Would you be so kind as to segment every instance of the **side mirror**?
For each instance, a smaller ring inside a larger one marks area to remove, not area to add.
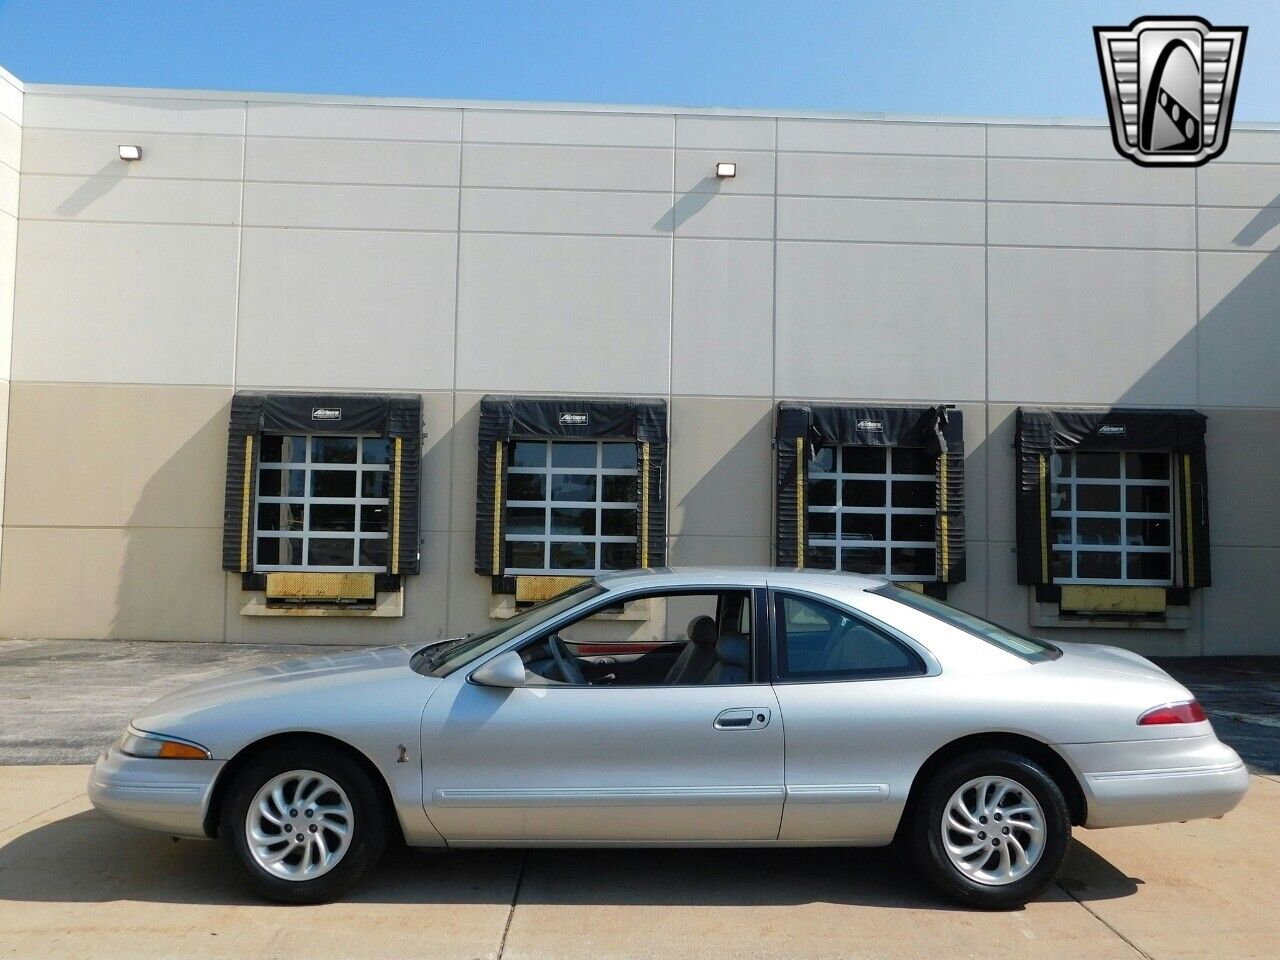
[[[523,661],[518,652],[509,651],[490,660],[470,675],[473,682],[490,687],[507,688],[518,688],[526,685],[526,673]]]

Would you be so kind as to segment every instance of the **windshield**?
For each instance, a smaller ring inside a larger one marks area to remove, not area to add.
[[[1051,643],[1019,634],[921,593],[888,584],[869,592],[885,596],[935,617],[956,628],[995,645],[1008,652],[1033,662],[1055,659],[1061,655],[1061,651]]]
[[[552,599],[526,610],[491,630],[445,641],[418,652],[411,662],[412,669],[431,676],[443,677],[469,662],[495,649],[529,629],[549,620],[583,602],[595,598],[606,591],[592,580]]]

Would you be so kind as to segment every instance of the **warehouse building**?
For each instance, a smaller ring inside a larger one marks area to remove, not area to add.
[[[1280,653],[1280,512],[1268,500],[1280,486],[1280,202],[1280,129],[1238,124],[1225,155],[1201,169],[1142,169],[1116,156],[1104,122],[902,119],[714,110],[445,102],[27,85],[0,77],[0,432],[3,436],[0,636],[329,643],[414,642],[485,629],[581,576],[626,567],[722,563],[817,567],[883,574],[1021,630],[1163,654]],[[598,624],[599,638],[643,640],[680,631],[646,608],[624,608]]]

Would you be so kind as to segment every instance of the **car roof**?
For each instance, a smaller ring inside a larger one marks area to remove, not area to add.
[[[668,587],[714,585],[760,586],[766,583],[776,586],[806,587],[821,591],[836,589],[870,590],[884,585],[887,581],[883,578],[826,570],[790,569],[761,566],[681,566],[614,572],[597,576],[595,580],[607,589],[629,589],[639,587]]]

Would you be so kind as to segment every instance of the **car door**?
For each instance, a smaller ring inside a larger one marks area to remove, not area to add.
[[[787,731],[785,775],[786,797],[779,839],[786,842],[872,844],[888,842],[895,832],[918,763],[918,747],[936,733],[936,718],[923,716],[934,671],[915,646],[893,631],[828,598],[796,591],[771,590],[773,684]]]
[[[783,731],[776,698],[769,683],[673,686],[529,686],[509,689],[480,686],[468,680],[483,659],[448,676],[426,707],[422,723],[424,804],[433,824],[449,843],[687,843],[773,840],[777,838],[783,802]]]

